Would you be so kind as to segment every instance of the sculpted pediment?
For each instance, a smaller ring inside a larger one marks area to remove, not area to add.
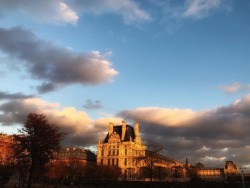
[[[111,134],[109,138],[108,142],[119,142],[120,141],[120,137],[119,134],[118,134],[115,132]]]

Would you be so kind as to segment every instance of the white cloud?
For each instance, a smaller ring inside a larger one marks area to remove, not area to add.
[[[204,160],[205,162],[210,161],[225,161],[226,157],[218,157],[208,156],[204,156],[206,157],[201,160]]]
[[[122,15],[124,22],[127,24],[142,22],[151,20],[151,18],[150,14],[146,11],[140,8],[138,3],[134,1],[130,0],[93,0],[89,1],[75,0],[72,4],[78,11],[84,14],[86,12],[95,13],[93,14],[99,15],[108,13],[112,13]]]
[[[48,0],[39,1],[21,0],[23,1],[15,0],[10,1],[8,0],[2,0],[0,4],[0,9],[4,14],[4,12],[8,12],[13,13],[13,11],[20,14],[24,12],[26,14],[37,21],[42,22],[57,24],[62,24],[67,23],[72,24],[76,24],[79,18],[79,17],[76,12],[63,1],[61,0],[52,0],[54,1]]]
[[[136,119],[137,121],[142,122],[154,123],[166,126],[175,126],[185,121],[187,121],[199,115],[201,113],[196,113],[190,109],[184,109],[170,108],[150,107],[141,107],[133,110],[128,110],[124,111],[119,114],[120,115],[126,118],[128,117],[132,119]]]
[[[241,84],[237,82],[234,83],[230,85],[223,85],[219,87],[220,89],[225,91],[230,94],[242,91],[245,91],[250,90],[250,84],[244,85]]]
[[[221,9],[227,7],[228,5],[228,0],[186,0],[186,5],[185,10],[182,14],[183,17],[188,17],[199,18],[197,19],[207,17],[210,13],[212,11],[217,9]]]
[[[8,12],[9,14],[14,12],[20,14],[24,13],[38,22],[42,22],[56,24],[72,24],[74,25],[78,22],[80,15],[86,13],[86,12],[98,15],[112,13],[122,16],[125,23],[128,24],[147,21],[151,19],[150,14],[146,11],[140,8],[138,3],[132,0],[90,0],[92,1],[87,0],[81,1],[83,0],[52,0],[33,1],[27,0],[11,0],[13,1],[6,0],[2,0],[0,4],[0,9],[2,13]]]

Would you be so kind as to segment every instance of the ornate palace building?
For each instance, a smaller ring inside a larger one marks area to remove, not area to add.
[[[127,125],[125,121],[122,121],[122,125],[114,126],[114,124],[113,123],[109,123],[109,131],[103,142],[98,141],[100,142],[98,144],[97,163],[103,165],[108,165],[117,166],[121,168],[123,173],[124,172],[128,169],[135,168],[133,159],[137,154],[138,150],[141,153],[145,152],[145,146],[142,144],[141,139],[139,135],[139,127],[138,123],[134,123],[134,127]]]
[[[146,166],[145,161],[139,161],[141,162],[136,161],[139,157],[143,157],[147,155],[147,150],[145,145],[141,141],[139,133],[139,124],[134,122],[134,127],[127,125],[126,121],[122,121],[122,125],[113,126],[115,125],[113,123],[109,123],[109,131],[102,143],[99,141],[98,145],[97,160],[97,164],[104,165],[118,166],[122,171],[123,175],[124,174],[138,173],[138,171],[142,166],[142,168]],[[176,166],[183,166],[183,164],[179,163],[172,159],[162,155],[157,155],[157,161],[154,165],[165,168],[169,168]]]

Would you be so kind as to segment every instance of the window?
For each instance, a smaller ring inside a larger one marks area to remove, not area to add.
[[[125,157],[124,161],[124,165],[127,166],[127,159]]]
[[[114,161],[115,162],[113,158],[112,160],[112,165],[114,165]]]
[[[127,149],[125,149],[125,155],[127,155]]]
[[[110,159],[108,159],[108,165],[110,165]]]

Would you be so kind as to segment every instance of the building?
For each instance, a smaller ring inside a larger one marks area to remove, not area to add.
[[[89,150],[81,148],[68,148],[64,149],[61,149],[56,155],[56,160],[64,161],[77,160],[85,162],[96,162],[96,155],[92,152]]]
[[[234,175],[239,173],[239,170],[236,164],[233,163],[233,161],[226,161],[225,168],[224,166],[224,171],[225,175],[229,176],[230,175]]]
[[[13,155],[13,151],[12,146],[14,142],[14,138],[13,135],[9,135],[1,133],[0,134],[0,164],[5,165],[11,162],[11,160]]]
[[[205,168],[205,167],[202,163],[198,163],[193,167],[197,170],[197,174],[200,179],[206,181],[225,181],[232,177],[233,176],[239,176],[239,170],[236,164],[233,163],[233,161],[226,161],[225,164],[224,168]]]
[[[98,143],[97,164],[102,165],[107,165],[116,166],[121,168],[123,174],[127,177],[131,176],[134,174],[141,174],[140,170],[147,168],[147,160],[154,160],[155,169],[169,169],[170,172],[172,167],[176,167],[178,166],[183,167],[183,163],[179,163],[172,159],[163,155],[158,154],[153,156],[149,156],[151,151],[148,151],[145,144],[141,140],[139,133],[139,124],[135,122],[133,127],[129,125],[124,121],[122,121],[122,125],[113,126],[115,125],[113,123],[109,123],[109,131],[103,141]],[[137,159],[142,159],[140,161]]]
[[[113,123],[109,123],[109,131],[102,143],[99,140],[98,147],[97,160],[97,164],[117,166],[121,168],[123,173],[124,172],[132,169],[135,170],[134,160],[133,159],[139,154],[137,153],[143,154],[145,151],[146,147],[142,144],[141,139],[139,133],[139,127],[138,123],[134,123],[134,127],[127,125],[125,121],[122,121],[122,125],[114,126],[114,124]]]

